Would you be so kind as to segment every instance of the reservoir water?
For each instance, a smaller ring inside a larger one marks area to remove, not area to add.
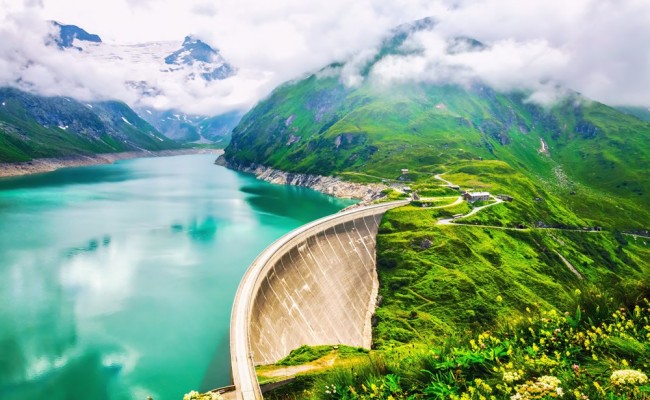
[[[256,255],[278,237],[303,224],[339,210],[352,202],[329,197],[308,189],[269,184],[213,164],[214,154],[128,160],[111,165],[64,169],[50,173],[0,180],[0,399],[88,400],[93,399],[179,399],[192,389],[206,390],[229,384],[228,330],[231,306],[240,279]]]

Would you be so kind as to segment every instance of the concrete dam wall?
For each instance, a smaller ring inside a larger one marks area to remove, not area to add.
[[[342,344],[369,348],[371,343],[371,316],[374,311],[378,285],[375,261],[376,235],[381,218],[387,210],[407,204],[407,200],[360,208],[326,217],[299,228],[273,243],[254,261],[240,284],[234,304],[231,325],[231,356],[233,379],[240,399],[261,399],[253,365],[274,363],[288,355],[290,351],[303,345]]]

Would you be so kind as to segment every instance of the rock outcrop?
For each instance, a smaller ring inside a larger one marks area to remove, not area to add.
[[[280,184],[286,184],[310,188],[326,194],[341,198],[359,199],[364,203],[368,203],[384,196],[384,191],[389,187],[379,184],[361,184],[344,181],[336,177],[285,172],[258,164],[244,164],[228,160],[222,154],[214,163],[242,172],[254,174],[257,178],[271,183]]]

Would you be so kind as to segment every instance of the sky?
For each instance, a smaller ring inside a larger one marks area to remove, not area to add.
[[[341,78],[342,82],[354,86],[363,81],[356,68],[376,52],[381,40],[392,27],[431,15],[438,22],[433,30],[415,35],[404,45],[420,51],[416,55],[386,58],[376,65],[368,78],[383,83],[404,80],[439,83],[448,82],[463,84],[479,79],[500,90],[524,89],[531,92],[530,101],[551,103],[569,87],[592,99],[615,105],[650,105],[650,0],[411,0],[405,1],[383,0],[181,0],[0,0],[0,85],[17,84],[42,94],[53,95],[65,94],[85,100],[116,98],[132,105],[179,109],[192,114],[214,115],[231,110],[247,110],[281,83],[315,72],[334,61],[350,61]],[[118,44],[181,40],[191,33],[219,50],[238,71],[237,76],[215,83],[187,82],[184,76],[160,73],[155,65],[124,63],[103,64],[71,52],[62,52],[44,45],[49,29],[46,19],[76,25],[100,35],[105,42]],[[472,37],[488,45],[486,51],[451,54],[445,51],[447,40],[460,36]],[[124,86],[124,82],[141,78],[154,81],[161,94],[145,99]]]

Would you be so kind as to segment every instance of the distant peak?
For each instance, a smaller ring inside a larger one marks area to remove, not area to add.
[[[201,42],[202,44],[201,40],[197,39],[194,35],[188,35],[186,36],[185,37],[183,43],[184,46]]]
[[[432,30],[438,24],[437,20],[433,17],[426,17],[421,19],[402,24],[393,29],[393,34],[405,33],[409,34],[412,33],[427,30]]]
[[[437,24],[437,20],[432,17],[428,17],[399,25],[391,30],[389,36],[384,42],[384,47],[396,49],[400,46],[412,35],[417,32],[433,30]]]
[[[100,36],[95,34],[92,34],[81,28],[75,25],[62,24],[56,21],[50,21],[53,25],[59,29],[59,35],[54,37],[54,41],[57,45],[61,49],[74,47],[74,41],[77,40],[98,43],[102,43]]]

